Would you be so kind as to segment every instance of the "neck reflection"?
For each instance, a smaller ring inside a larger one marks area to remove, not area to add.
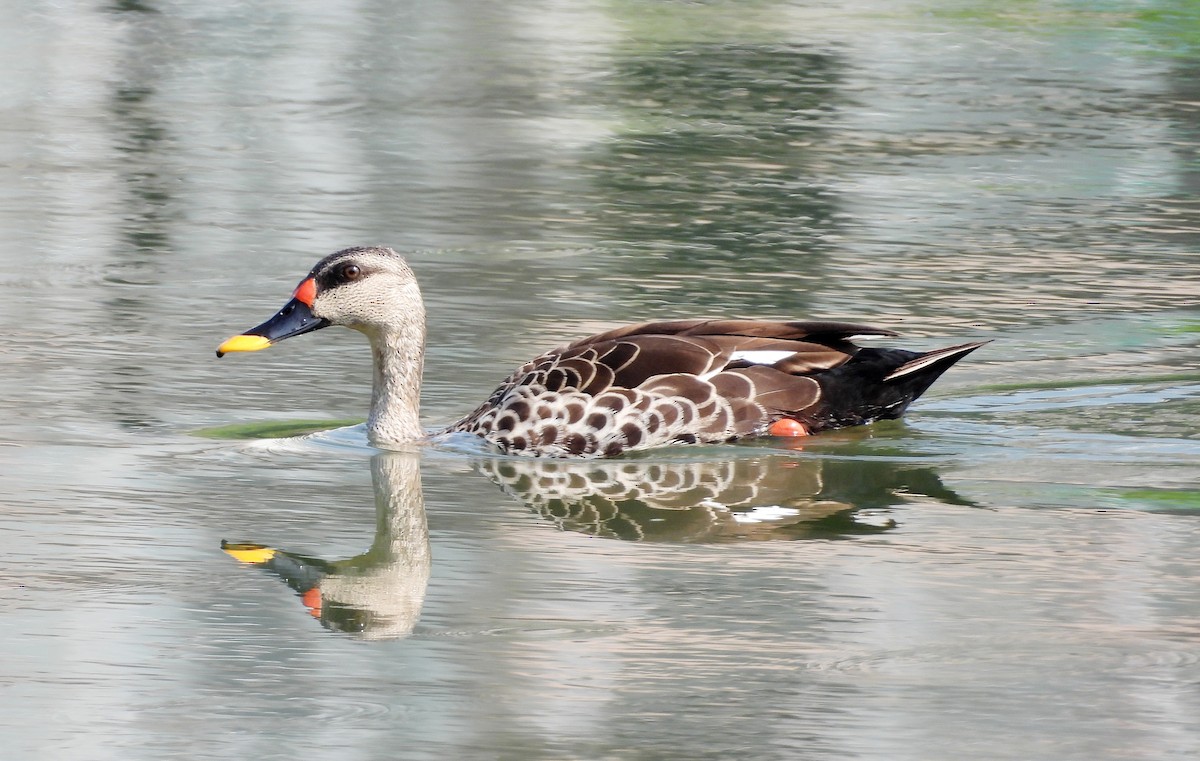
[[[236,559],[262,567],[276,574],[300,595],[302,602],[322,625],[332,630],[352,633],[367,639],[387,639],[409,635],[418,620],[430,574],[431,559],[429,537],[420,479],[419,456],[414,453],[384,452],[372,457],[371,464],[376,506],[375,540],[366,552],[344,560],[330,561],[251,543],[223,543],[221,548]]]

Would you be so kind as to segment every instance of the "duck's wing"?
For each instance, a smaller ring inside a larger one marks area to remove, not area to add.
[[[893,331],[857,324],[830,322],[786,322],[759,320],[712,320],[695,319],[644,323],[627,326],[579,340],[537,359],[556,356],[563,360],[573,357],[591,357],[615,371],[614,385],[632,389],[654,376],[677,373],[709,377],[726,369],[767,365],[795,374],[831,369],[848,361],[859,349],[849,340],[856,336],[896,336]]]
[[[800,414],[818,404],[823,390],[812,376],[846,364],[860,349],[849,340],[854,336],[893,336],[893,331],[850,323],[696,319],[635,324],[579,340],[534,358],[508,377],[483,405],[449,429],[476,433],[509,450],[556,455],[611,455],[627,449],[650,447],[672,442],[723,441],[764,431],[773,420]]]

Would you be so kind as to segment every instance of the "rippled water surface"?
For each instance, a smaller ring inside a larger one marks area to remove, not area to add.
[[[0,26],[0,257],[0,636],[0,733],[8,759],[318,758],[711,759],[1184,759],[1200,752],[1200,14],[1190,1],[1098,2],[325,3],[19,2]],[[214,359],[217,342],[271,315],[317,258],[339,247],[380,242],[406,252],[421,280],[431,321],[423,415],[430,427],[471,409],[515,363],[559,342],[621,322],[698,315],[814,316],[894,327],[914,349],[992,338],[915,406],[906,420],[781,444],[683,449],[605,463],[535,463],[487,456],[467,443],[381,454],[364,443],[370,357],[360,336],[331,328],[254,355]],[[256,436],[335,427],[301,439]]]

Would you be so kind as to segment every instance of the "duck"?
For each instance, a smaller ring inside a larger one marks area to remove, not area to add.
[[[369,443],[386,450],[453,434],[472,434],[505,455],[593,459],[664,446],[723,443],[766,436],[798,437],[900,417],[946,370],[988,341],[971,342],[923,352],[854,344],[855,337],[897,337],[892,330],[845,322],[699,318],[641,322],[585,337],[538,355],[513,371],[482,404],[460,419],[430,435],[419,422],[419,404],[426,335],[426,313],[415,274],[401,255],[386,247],[352,247],[325,256],[299,283],[288,302],[268,320],[219,344],[217,356],[262,350],[276,343],[337,324],[366,334],[373,356],[372,398],[366,427]]]

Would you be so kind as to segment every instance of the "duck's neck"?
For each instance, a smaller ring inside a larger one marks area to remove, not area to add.
[[[423,313],[399,326],[367,332],[372,348],[374,372],[372,402],[367,426],[369,442],[377,446],[410,442],[423,438],[419,417],[420,390],[423,367],[425,335]]]

